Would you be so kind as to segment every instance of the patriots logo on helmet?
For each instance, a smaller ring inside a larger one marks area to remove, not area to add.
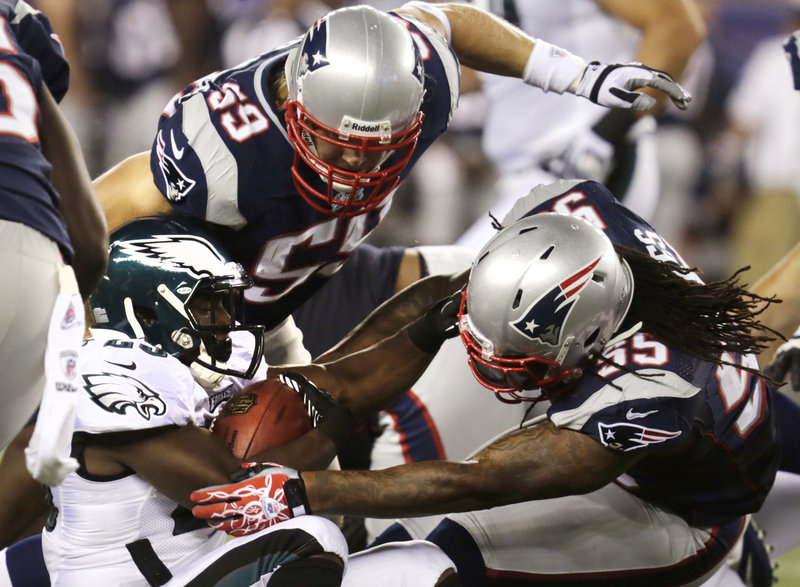
[[[626,452],[673,439],[681,435],[680,431],[674,432],[651,428],[629,423],[620,423],[607,425],[599,422],[598,427],[602,444],[612,449]]]
[[[161,266],[170,268],[175,271],[184,271],[196,278],[207,276],[222,276],[243,272],[237,264],[234,268],[231,263],[227,263],[224,258],[216,248],[204,238],[187,234],[185,235],[169,234],[165,235],[154,235],[148,238],[134,239],[119,243],[120,251],[134,257],[143,257],[153,259]]]
[[[313,71],[329,64],[327,56],[327,19],[323,18],[315,23],[310,30],[301,50],[299,72],[301,76],[310,71]]]
[[[167,197],[172,201],[179,202],[186,197],[192,188],[196,185],[196,181],[189,178],[183,173],[177,165],[174,159],[165,154],[165,143],[163,137],[162,131],[159,131],[157,138],[157,144],[156,151],[159,163],[159,167],[167,187]],[[183,156],[184,147],[180,152],[180,156]]]
[[[600,261],[600,256],[596,260],[562,281],[549,291],[536,300],[527,310],[522,318],[509,324],[522,335],[532,340],[539,340],[546,344],[557,346],[560,340],[562,328],[581,292],[591,279],[592,271]]]
[[[126,414],[129,409],[148,421],[153,417],[164,415],[167,410],[165,402],[161,399],[160,395],[145,385],[137,379],[122,374],[106,373],[84,375],[84,388],[95,403],[106,411],[119,414]]]

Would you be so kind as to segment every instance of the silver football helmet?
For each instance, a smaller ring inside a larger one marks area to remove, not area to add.
[[[459,326],[473,372],[482,384],[495,392],[500,400],[513,402],[538,399],[521,394],[522,390],[540,389],[542,398],[555,397],[579,377],[584,367],[600,354],[625,317],[631,302],[634,284],[630,267],[615,251],[611,242],[601,230],[583,219],[567,215],[544,213],[521,219],[498,233],[480,251],[473,265],[462,304]]]
[[[399,175],[409,162],[421,130],[423,116],[420,110],[424,92],[422,58],[404,20],[368,6],[354,6],[333,11],[315,23],[288,57],[285,68],[289,96],[285,113],[289,137],[296,151],[292,171],[295,185],[303,197],[315,208],[329,214],[351,216],[375,208],[399,183]],[[356,151],[370,169],[349,169],[323,159],[321,142],[339,152],[343,149]],[[327,186],[322,191],[314,187],[321,177]]]

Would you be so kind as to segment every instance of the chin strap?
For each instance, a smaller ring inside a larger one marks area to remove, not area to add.
[[[641,321],[633,326],[627,330],[617,334],[618,335],[614,336],[606,343],[605,348],[607,348],[624,340],[635,334],[636,332],[640,331],[643,325]]]

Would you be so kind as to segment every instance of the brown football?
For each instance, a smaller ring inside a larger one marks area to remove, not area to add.
[[[277,379],[267,379],[250,384],[234,395],[224,406],[212,424],[212,432],[222,438],[236,458],[246,459],[267,449],[285,444],[299,437],[312,428],[312,422],[298,393]]]

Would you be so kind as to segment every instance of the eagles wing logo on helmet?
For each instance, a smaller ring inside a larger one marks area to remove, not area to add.
[[[564,280],[533,303],[522,318],[510,324],[522,335],[532,340],[538,339],[544,343],[555,346],[559,345],[563,326],[572,308],[579,297],[580,293],[590,280],[592,270],[600,263],[601,257]]]
[[[157,260],[159,265],[166,269],[186,271],[196,278],[207,276],[221,276],[231,274],[234,270],[218,251],[205,238],[188,235],[154,235],[148,238],[135,239],[119,243],[120,251],[134,257],[141,256]]]
[[[92,375],[84,375],[84,387],[94,402],[103,409],[109,412],[120,414],[124,414],[131,408],[148,422],[152,417],[164,415],[167,410],[166,404],[157,393],[136,379],[122,374],[115,374],[103,373]]]

